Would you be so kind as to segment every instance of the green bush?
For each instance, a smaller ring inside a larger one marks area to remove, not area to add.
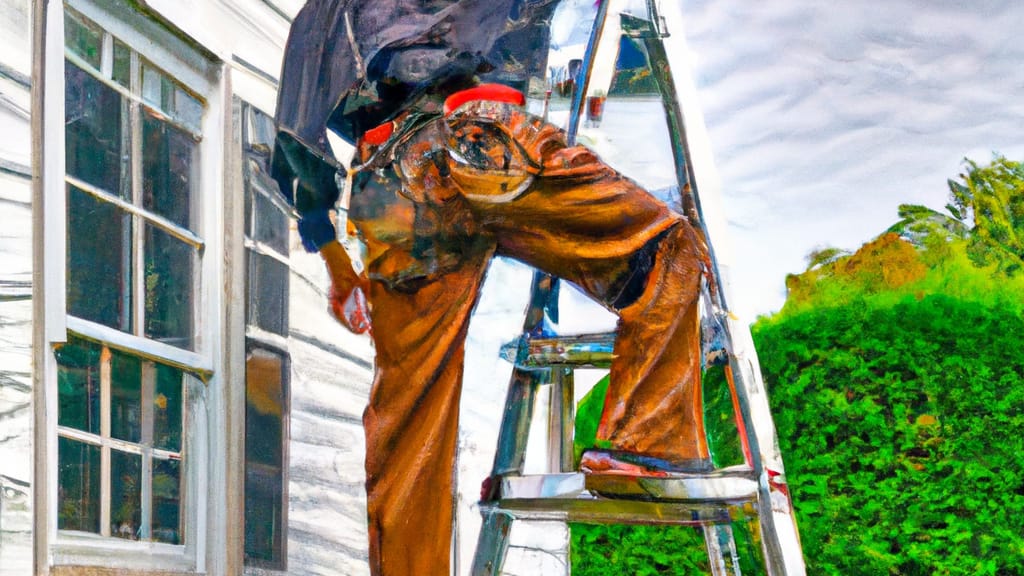
[[[885,574],[1001,575],[1024,574],[1024,343],[1024,319],[1003,309],[937,295],[880,306],[866,300],[833,308],[813,309],[760,322],[754,334],[769,393],[810,573],[871,576]]]
[[[764,319],[754,327],[754,335],[771,402],[810,573],[848,576],[905,575],[1024,575],[1024,337],[1024,320],[1004,308],[939,295],[889,302],[887,298],[871,299]],[[642,526],[572,526],[574,574],[707,574],[702,535],[694,528]],[[714,438],[716,421],[728,423],[725,396],[707,390],[709,431]]]
[[[605,576],[614,575],[659,576],[663,575],[682,576],[708,573],[708,560],[704,550],[704,541],[702,533],[698,528],[682,526],[617,525],[598,525],[572,524],[571,529],[571,549],[572,575],[577,576]]]

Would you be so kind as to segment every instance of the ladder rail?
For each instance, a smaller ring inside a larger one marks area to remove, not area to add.
[[[608,23],[609,6],[613,0],[599,0],[595,19],[581,65],[580,75],[582,76],[582,81],[574,86],[573,98],[567,130],[567,142],[569,146],[575,145],[579,127],[594,67],[596,54]]]

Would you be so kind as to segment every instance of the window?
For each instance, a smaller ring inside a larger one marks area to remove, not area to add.
[[[204,242],[196,234],[199,128],[203,104],[167,75],[116,38],[69,10],[65,19],[66,40],[65,91],[67,212],[67,306],[69,315],[128,333],[189,350],[195,348],[195,295],[198,281],[197,264]]]
[[[290,208],[279,191],[276,182],[269,176],[269,163],[275,132],[272,118],[247,104],[242,104],[245,190],[245,214],[247,274],[247,325],[257,330],[284,337],[288,335],[288,316],[289,238]]]
[[[245,525],[245,563],[273,569],[285,570],[285,536],[287,504],[286,487],[288,392],[287,386],[289,371],[288,356],[278,351],[251,343],[248,348],[246,358]]]
[[[185,392],[185,378],[181,370],[79,338],[71,338],[67,344],[57,348],[59,415],[59,488],[58,529],[96,533],[125,539],[146,540],[177,544],[183,541],[182,513],[182,441]]]
[[[250,565],[277,570],[286,570],[287,482],[287,461],[290,368],[287,351],[289,286],[289,208],[269,174],[269,160],[275,131],[271,117],[245,103],[240,103],[244,162],[245,200],[247,320],[245,462],[245,562]]]
[[[201,350],[201,273],[205,244],[201,229],[200,156],[205,101],[160,64],[182,69],[181,59],[168,58],[149,34],[156,25],[133,10],[106,12],[85,2],[73,2],[75,8],[64,7],[64,116],[66,219],[66,275],[67,343],[53,343],[57,388],[56,525],[64,539],[90,535],[179,546],[203,538],[189,531],[189,518],[202,505],[200,491],[186,489],[198,474],[187,466],[192,434],[200,415],[210,363]],[[117,35],[96,21],[116,27]],[[161,28],[164,39],[174,36]],[[189,50],[175,45],[178,54]]]

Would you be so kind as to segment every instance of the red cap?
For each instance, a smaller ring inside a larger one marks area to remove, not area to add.
[[[464,104],[474,101],[504,102],[521,106],[525,104],[525,97],[521,92],[505,85],[497,84],[483,84],[476,87],[454,93],[445,100],[443,111],[446,116]]]

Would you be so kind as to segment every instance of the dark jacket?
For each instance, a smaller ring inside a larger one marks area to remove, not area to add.
[[[338,194],[334,176],[338,167],[327,151],[326,128],[353,143],[365,132],[392,117],[424,92],[451,92],[479,82],[498,82],[526,91],[529,78],[545,78],[550,17],[558,0],[309,0],[293,22],[284,57],[276,115],[278,134],[272,167],[274,177],[308,224],[314,219],[323,220]],[[316,240],[307,243],[307,249],[323,243]]]

